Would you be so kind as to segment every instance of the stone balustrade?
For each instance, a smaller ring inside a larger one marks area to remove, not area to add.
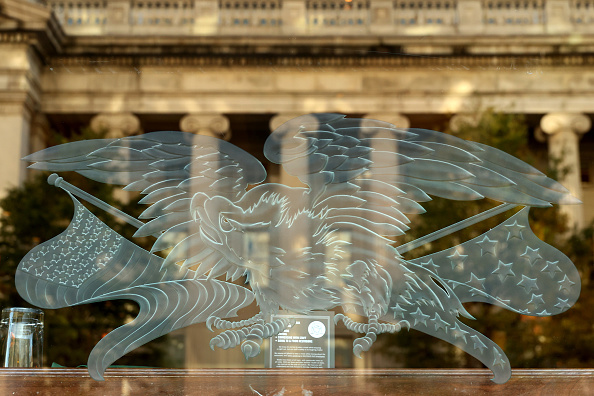
[[[107,22],[107,1],[98,1],[90,3],[76,2],[65,0],[57,0],[48,2],[57,18],[62,24],[63,28],[70,33],[75,34],[100,34]]]
[[[249,1],[224,0],[219,3],[218,11],[219,13],[219,26],[223,29],[229,29],[245,27],[264,29],[277,29],[281,27],[282,23],[282,0]]]
[[[585,27],[594,23],[594,0],[571,0],[570,13],[570,17],[571,23],[575,26],[580,28]]]
[[[438,36],[445,34],[525,35],[552,33],[556,34],[582,32],[594,33],[594,0],[372,0],[87,0],[46,0],[67,33],[73,35],[106,35],[113,34],[136,35],[198,35],[204,36],[247,35],[251,36],[280,35],[378,35]]]
[[[367,26],[371,23],[370,16],[370,0],[364,0],[343,1],[339,0],[310,0],[306,2],[306,24],[310,30],[333,28],[351,28],[357,26]]]
[[[148,27],[152,29],[156,28],[187,27],[195,24],[195,17],[194,1],[187,0],[179,1],[141,0],[135,0],[130,3],[129,23],[133,26],[141,26]]]
[[[402,28],[406,27],[425,26],[435,26],[439,27],[454,26],[458,24],[457,1],[449,0],[439,1],[415,1],[399,0],[394,2],[394,26]]]
[[[545,22],[545,0],[518,1],[500,0],[488,0],[483,2],[483,23],[489,25],[504,26],[515,25],[524,26],[543,25]]]

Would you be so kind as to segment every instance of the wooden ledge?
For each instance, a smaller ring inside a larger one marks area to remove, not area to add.
[[[594,390],[594,369],[567,369],[535,370],[519,369],[513,370],[512,377],[505,385],[497,385],[490,381],[491,371],[479,369],[434,370],[404,369],[375,370],[339,369],[312,370],[262,369],[107,369],[104,382],[97,382],[91,379],[85,369],[0,369],[0,395],[82,395],[86,396],[103,395],[154,395],[257,395],[278,396],[301,395],[312,396],[336,394],[365,396],[399,394],[397,395],[422,394],[440,395],[447,394],[468,394],[477,395],[490,394],[531,395],[590,395]]]

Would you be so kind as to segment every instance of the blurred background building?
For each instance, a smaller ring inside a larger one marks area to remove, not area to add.
[[[486,110],[523,115],[530,129],[531,148],[547,152],[567,169],[562,181],[585,205],[562,208],[573,226],[579,230],[594,218],[594,135],[590,121],[594,111],[594,0],[122,0],[0,0],[0,195],[23,182],[28,174],[20,158],[47,145],[49,130],[68,136],[85,127],[107,131],[109,138],[159,130],[179,130],[224,138],[264,159],[260,150],[270,130],[292,117],[311,112],[335,112],[384,120],[399,126],[456,131],[462,125],[477,122],[478,114]],[[215,359],[206,355],[207,334],[186,339],[186,366]],[[270,181],[294,182],[277,168],[269,167]],[[221,365],[243,359],[238,350],[218,359]]]

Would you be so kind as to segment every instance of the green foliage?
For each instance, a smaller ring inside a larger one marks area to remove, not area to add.
[[[532,208],[530,212],[530,225],[536,236],[567,254],[576,265],[582,277],[582,293],[576,305],[563,314],[550,317],[539,318],[520,315],[492,305],[476,303],[465,304],[466,308],[477,320],[462,319],[465,323],[491,338],[505,350],[513,367],[591,367],[594,362],[594,335],[592,331],[594,295],[590,282],[594,272],[592,237],[594,224],[579,234],[566,238],[567,228],[566,220],[555,207],[543,209]],[[456,347],[419,332],[413,331],[382,337],[384,357],[395,359],[406,367],[480,367],[481,363],[469,355],[457,353]],[[507,152],[529,163],[547,163],[529,145],[528,127],[522,116],[486,111],[476,125],[464,125],[455,135],[468,140],[480,142]],[[423,205],[428,211],[413,220],[414,226],[407,234],[406,241],[415,239],[493,207],[498,203],[487,200],[472,202],[458,202],[441,199],[435,199]],[[480,235],[504,221],[510,214],[502,214],[456,233],[410,252],[407,258],[415,258],[451,247]],[[555,178],[567,170],[541,169],[551,177]]]

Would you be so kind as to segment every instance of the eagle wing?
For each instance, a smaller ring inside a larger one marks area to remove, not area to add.
[[[338,114],[310,114],[290,120],[272,133],[265,144],[264,153],[269,160],[282,165],[289,174],[296,176],[310,188],[313,198],[312,207],[330,211],[328,217],[335,223],[364,222],[364,226],[382,236],[401,236],[408,228],[409,220],[407,215],[423,213],[424,209],[419,203],[428,201],[434,196],[454,200],[477,200],[488,198],[502,202],[527,206],[546,207],[552,204],[566,204],[581,203],[560,184],[526,163],[500,150],[485,145],[464,140],[451,135],[424,129],[401,129],[379,120],[348,118]]]
[[[151,205],[138,217],[149,221],[136,232],[135,236],[158,235],[151,252],[172,248],[162,266],[182,261],[186,268],[200,262],[207,265],[200,266],[203,270],[197,276],[216,266],[230,272],[232,268],[220,253],[205,246],[201,237],[199,219],[194,218],[191,213],[192,199],[198,191],[210,197],[223,196],[230,202],[240,200],[247,191],[248,185],[262,182],[267,177],[263,164],[250,154],[230,143],[211,137],[181,132],[165,131],[115,139],[98,139],[73,142],[48,148],[25,157],[26,161],[34,162],[29,168],[56,172],[74,171],[90,179],[100,182],[124,186],[125,191],[138,191],[145,196],[138,202]]]

